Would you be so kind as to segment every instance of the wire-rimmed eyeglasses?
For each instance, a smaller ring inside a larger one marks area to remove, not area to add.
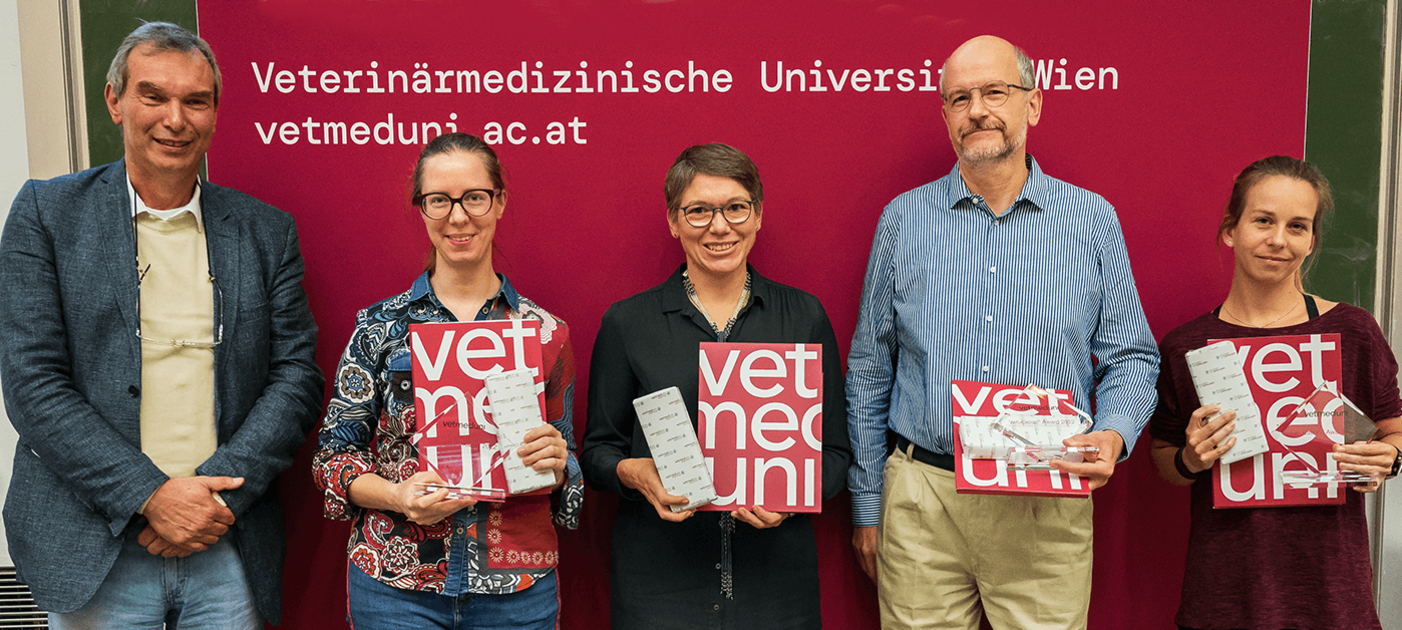
[[[1032,91],[1034,88],[997,81],[991,81],[980,87],[968,88],[956,88],[943,97],[950,111],[957,112],[963,111],[969,107],[973,100],[973,91],[978,91],[984,103],[990,107],[999,107],[1007,101],[1013,89]]]
[[[142,333],[138,299],[138,311],[136,335],[141,341],[154,344],[179,348],[200,348],[213,349],[222,343],[223,337],[223,318],[224,304],[222,291],[214,275],[209,275],[208,279],[212,286],[215,297],[215,306],[217,310],[215,317],[216,324],[213,333],[214,340],[210,341],[194,341],[146,337]],[[148,263],[144,268],[138,270],[138,286],[152,268]]]
[[[687,223],[694,227],[706,227],[713,222],[715,214],[719,213],[729,224],[741,224],[747,221],[756,203],[748,200],[732,200],[721,206],[715,206],[705,203],[698,203],[680,208],[681,213]]]
[[[491,209],[495,197],[500,193],[500,189],[471,189],[463,192],[462,196],[455,198],[444,193],[434,192],[418,195],[412,199],[412,203],[428,218],[434,220],[440,220],[448,217],[454,205],[460,205],[469,216],[478,217],[486,215]]]

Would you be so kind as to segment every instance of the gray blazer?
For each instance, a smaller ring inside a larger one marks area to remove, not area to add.
[[[136,335],[138,295],[135,247],[123,161],[50,180],[26,182],[15,200],[0,238],[0,378],[7,412],[19,435],[12,480],[3,513],[9,547],[21,580],[29,585],[41,609],[72,612],[88,601],[109,572],[142,503],[168,478],[140,450],[141,349]],[[202,207],[211,270],[223,294],[223,341],[215,350],[217,451],[196,469],[199,475],[244,477],[243,487],[221,493],[237,520],[228,535],[239,551],[259,610],[273,624],[280,620],[281,572],[285,542],[276,476],[288,467],[319,413],[325,380],[314,361],[317,331],[301,283],[304,271],[293,217],[236,190],[201,182]]]

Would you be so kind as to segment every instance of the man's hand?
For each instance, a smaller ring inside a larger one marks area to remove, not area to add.
[[[695,513],[695,509],[676,512],[671,512],[670,505],[687,505],[690,501],[685,497],[676,496],[668,493],[662,483],[653,458],[628,458],[620,461],[615,469],[621,482],[627,487],[637,490],[653,505],[660,518],[666,521],[680,522],[690,517]]]
[[[185,557],[195,552],[179,547],[158,535],[152,527],[148,524],[138,536],[138,542],[146,548],[150,554],[166,557]]]
[[[852,542],[857,561],[860,567],[875,584],[877,580],[877,527],[873,526],[854,527]]]
[[[202,551],[215,543],[235,521],[233,514],[215,494],[220,491],[236,489],[243,484],[243,478],[193,476],[172,478],[163,483],[149,499],[143,513],[155,535],[173,545],[189,552]]]
[[[1107,429],[1069,437],[1062,442],[1066,446],[1094,446],[1099,449],[1098,453],[1087,453],[1082,463],[1072,463],[1061,460],[1054,460],[1050,462],[1051,467],[1061,471],[1077,475],[1089,480],[1090,489],[1095,490],[1105,485],[1113,474],[1116,463],[1124,447],[1124,440],[1117,431]]]

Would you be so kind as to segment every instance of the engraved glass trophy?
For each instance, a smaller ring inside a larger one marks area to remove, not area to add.
[[[1035,385],[1029,385],[1007,404],[996,418],[967,418],[961,424],[960,438],[965,455],[975,459],[993,459],[1003,461],[1007,467],[1022,470],[1051,470],[1051,461],[1060,460],[1078,463],[1084,461],[1087,454],[1098,453],[1098,448],[1091,446],[1066,447],[1062,440],[1089,430],[1093,424],[1092,417],[1069,402],[1060,400],[1055,392]]]
[[[1347,444],[1374,439],[1377,429],[1375,424],[1330,382],[1326,381],[1290,411],[1276,429],[1276,433],[1285,438],[1277,440],[1294,456],[1293,461],[1304,467],[1281,471],[1281,479],[1292,486],[1299,487],[1336,483],[1346,485],[1369,484],[1379,481],[1378,476],[1336,468],[1337,464],[1327,455],[1322,456],[1326,463],[1322,468],[1315,456],[1301,451],[1303,446],[1310,445],[1316,453],[1329,453],[1333,444]]]

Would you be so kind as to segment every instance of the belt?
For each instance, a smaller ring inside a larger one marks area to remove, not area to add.
[[[955,468],[955,460],[953,455],[932,452],[917,445],[902,436],[897,435],[896,444],[897,450],[904,452],[919,462],[953,472]]]

